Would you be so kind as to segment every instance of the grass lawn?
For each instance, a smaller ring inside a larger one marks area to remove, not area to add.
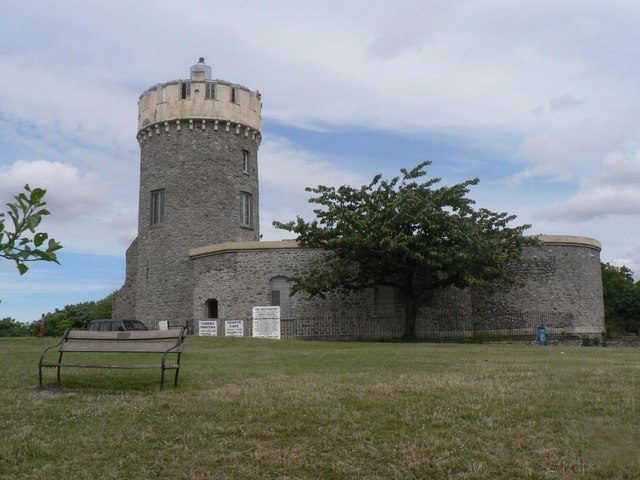
[[[333,343],[188,337],[179,387],[159,392],[159,370],[62,370],[62,385],[55,385],[55,369],[45,370],[46,389],[37,389],[37,363],[40,351],[55,340],[0,338],[0,478],[67,479],[151,478],[210,479],[299,478],[537,478],[640,478],[640,350],[613,348],[545,347],[461,344]]]

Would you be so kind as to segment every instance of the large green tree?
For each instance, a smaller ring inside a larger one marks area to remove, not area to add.
[[[41,231],[37,231],[43,217],[51,213],[44,208],[47,203],[43,200],[47,190],[39,188],[31,189],[28,184],[24,186],[24,191],[13,197],[14,201],[7,204],[10,209],[5,212],[0,212],[0,257],[15,262],[21,275],[28,271],[27,263],[38,261],[59,262],[55,252],[62,247],[59,243],[49,237],[47,233]]]
[[[401,169],[402,175],[388,180],[377,174],[370,183],[360,187],[342,186],[338,188],[323,186],[305,189],[315,195],[309,201],[320,206],[314,210],[316,218],[309,222],[300,217],[289,223],[274,222],[275,226],[297,234],[300,246],[324,249],[327,253],[324,259],[313,266],[308,274],[293,278],[292,294],[302,292],[323,297],[329,292],[338,289],[345,291],[361,290],[380,285],[392,286],[402,295],[404,302],[404,332],[406,337],[414,337],[418,303],[427,291],[450,286],[464,288],[474,285],[514,283],[508,264],[519,259],[524,246],[538,243],[535,239],[524,237],[523,233],[530,225],[511,226],[516,216],[474,207],[474,201],[467,197],[470,187],[478,183],[478,178],[450,186],[437,186],[440,178],[425,178],[428,162],[423,162],[411,170]]]
[[[606,263],[601,263],[606,326],[608,334],[640,333],[640,282],[634,282],[632,270],[625,266],[617,266]]]

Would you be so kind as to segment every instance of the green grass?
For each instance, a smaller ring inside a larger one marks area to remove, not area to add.
[[[297,478],[418,478],[503,479],[526,478],[640,478],[640,349],[551,347],[464,344],[332,343],[189,337],[186,341],[179,388],[158,392],[159,371],[62,370],[62,385],[56,385],[54,369],[45,372],[46,389],[38,391],[36,365],[40,351],[54,340],[0,338],[0,478],[66,479],[155,478],[214,479]]]

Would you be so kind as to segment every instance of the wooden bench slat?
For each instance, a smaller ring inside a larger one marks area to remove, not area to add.
[[[161,342],[134,342],[130,341],[126,342],[118,342],[114,341],[106,342],[95,341],[83,342],[76,341],[64,343],[57,350],[61,352],[93,352],[98,353],[102,352],[106,353],[110,352],[135,353],[162,353],[174,347],[175,343]],[[183,351],[181,346],[174,350],[175,353]]]
[[[66,363],[44,364],[43,362],[42,367],[67,367],[90,368],[98,368],[121,369],[140,369],[161,368],[161,364],[153,365],[109,365],[87,364],[70,364]],[[177,369],[179,365],[175,364],[167,364],[164,369]]]
[[[181,329],[173,329],[169,330],[135,331],[124,331],[106,332],[92,331],[72,330],[67,334],[67,339],[89,340],[150,340],[175,339],[180,338],[182,331]]]

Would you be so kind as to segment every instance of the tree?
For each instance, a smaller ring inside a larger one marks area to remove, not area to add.
[[[61,336],[68,329],[86,329],[91,320],[111,318],[113,294],[111,294],[106,297],[97,301],[90,301],[67,305],[61,309],[56,308],[53,312],[49,312],[45,314],[47,336]],[[30,325],[34,335],[39,331],[39,320]]]
[[[516,282],[510,273],[509,264],[519,259],[524,245],[539,244],[536,239],[524,237],[523,233],[530,225],[509,226],[517,217],[504,213],[495,213],[483,208],[474,209],[474,201],[468,198],[469,187],[478,184],[477,178],[456,185],[435,187],[440,178],[422,179],[430,162],[422,162],[411,170],[401,169],[402,175],[387,181],[377,174],[370,183],[357,188],[349,186],[333,187],[321,186],[305,189],[316,195],[308,201],[322,206],[313,210],[317,218],[309,222],[300,217],[289,223],[274,222],[274,226],[297,234],[299,243],[303,247],[324,249],[327,253],[323,260],[314,264],[307,275],[292,278],[292,295],[299,291],[322,297],[332,290],[356,291],[380,285],[392,286],[402,295],[404,302],[404,333],[406,337],[415,337],[416,314],[419,300],[427,291],[452,286],[461,288],[485,284],[508,285]]]
[[[603,262],[601,266],[606,325],[608,334],[623,333],[640,333],[640,283],[634,283],[633,272],[627,267],[623,265],[619,267]]]
[[[21,275],[28,271],[27,262],[45,261],[59,263],[55,252],[63,247],[57,242],[49,238],[47,233],[36,231],[43,217],[51,213],[43,207],[47,204],[43,199],[47,191],[40,188],[31,189],[28,184],[23,187],[25,191],[14,196],[15,201],[6,205],[10,208],[6,213],[0,212],[0,257],[14,261]],[[5,225],[7,216],[11,219],[11,224],[9,228]]]

